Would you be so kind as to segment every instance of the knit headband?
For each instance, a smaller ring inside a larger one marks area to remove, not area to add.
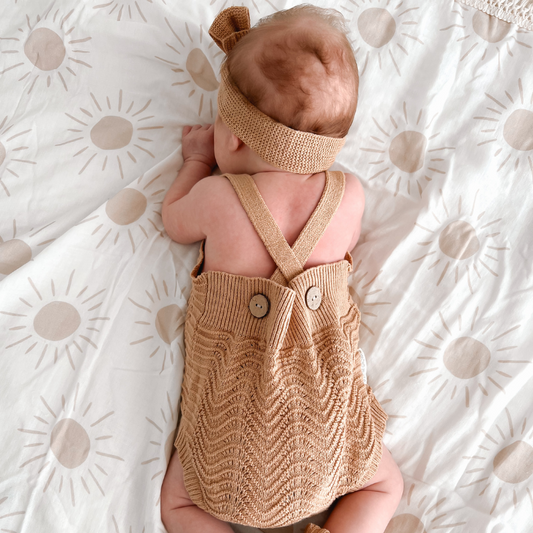
[[[279,123],[260,111],[243,95],[232,79],[225,61],[221,68],[221,80],[218,96],[218,111],[221,118],[229,129],[250,148],[267,162],[285,171],[303,174],[320,172],[329,169],[345,142],[345,138],[334,138],[296,130]],[[234,6],[224,10],[216,17],[209,30],[209,34],[221,49],[228,54],[238,41],[250,31],[250,20],[248,8]]]

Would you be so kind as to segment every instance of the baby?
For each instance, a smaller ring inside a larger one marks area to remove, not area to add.
[[[222,66],[218,113],[213,126],[185,126],[182,135],[183,165],[164,199],[162,217],[168,236],[182,244],[202,241],[199,261],[191,275],[193,282],[185,330],[186,360],[181,403],[182,417],[173,455],[162,487],[161,516],[168,533],[232,533],[229,521],[264,528],[285,526],[327,509],[338,498],[323,528],[309,523],[305,533],[383,533],[400,500],[404,486],[400,471],[382,441],[386,417],[370,388],[364,384],[357,348],[360,315],[347,290],[347,274],[351,269],[350,253],[358,241],[364,206],[363,187],[354,175],[328,171],[353,121],[357,103],[357,67],[340,12],[303,5],[264,18],[250,30],[247,8],[233,7],[221,12],[209,33],[228,56]],[[212,175],[216,165],[224,175]]]

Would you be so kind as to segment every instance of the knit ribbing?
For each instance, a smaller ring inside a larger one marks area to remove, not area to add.
[[[223,63],[221,69],[221,80],[218,96],[218,113],[228,128],[240,139],[264,160],[279,168],[290,172],[303,174],[320,172],[326,170],[334,163],[335,159],[345,142],[345,138],[334,138],[293,129],[275,121],[250,103],[240,91],[232,80],[226,63]]]
[[[182,388],[181,419],[176,445],[184,471],[184,481],[191,500],[198,506],[221,520],[265,528],[285,526],[327,509],[337,497],[361,488],[375,474],[381,458],[383,432],[387,416],[364,381],[358,349],[360,314],[348,291],[347,278],[353,266],[350,253],[344,260],[307,269],[280,284],[271,279],[240,276],[218,271],[200,272],[203,261],[203,242],[198,262],[191,274],[193,284],[185,327],[186,364]],[[315,246],[338,206],[339,189],[344,187],[344,177],[341,173],[332,179],[307,225],[299,253],[293,248],[290,253],[300,261]],[[269,313],[261,319],[251,314],[248,305],[255,294],[263,294],[269,301]],[[312,311],[306,304],[305,296],[309,287],[318,287],[321,295],[320,307]],[[237,186],[235,177],[231,181],[237,191],[260,195],[246,176]],[[279,232],[264,233],[268,249]],[[253,200],[248,207],[253,211],[259,204]],[[279,264],[281,273],[288,270]]]

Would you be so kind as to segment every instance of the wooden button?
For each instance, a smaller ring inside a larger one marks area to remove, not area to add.
[[[261,294],[255,294],[251,299],[249,304],[249,308],[253,316],[258,318],[262,318],[268,314],[269,310],[269,301],[265,295]]]
[[[310,287],[306,293],[306,303],[309,309],[314,310],[318,309],[320,307],[322,298],[320,289],[314,286]]]

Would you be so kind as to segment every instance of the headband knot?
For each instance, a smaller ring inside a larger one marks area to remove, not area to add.
[[[209,34],[218,46],[227,54],[232,50],[236,43],[250,31],[250,17],[248,7],[233,6],[222,11],[214,20],[209,30]]]

